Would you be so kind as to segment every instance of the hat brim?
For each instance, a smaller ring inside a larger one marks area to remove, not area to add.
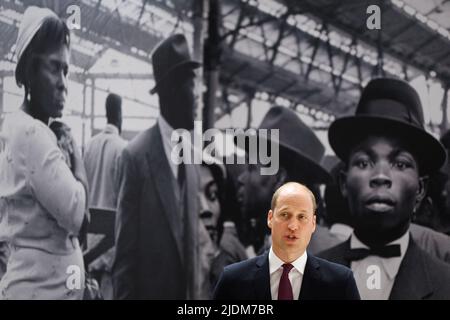
[[[159,85],[172,73],[180,68],[185,67],[191,68],[192,69],[196,69],[202,66],[201,62],[191,60],[187,60],[179,63],[175,65],[167,71],[155,85],[150,91],[150,94],[155,94],[158,90]]]
[[[439,141],[426,131],[418,127],[396,120],[384,117],[364,116],[352,116],[338,119],[331,124],[328,132],[328,136],[330,145],[338,157],[347,164],[351,150],[359,144],[365,138],[371,134],[385,134],[390,135],[395,134],[395,137],[405,142],[418,159],[421,173],[427,174],[437,170],[444,164],[447,156],[444,148]]]
[[[287,169],[290,174],[290,178],[302,183],[314,183],[318,184],[327,183],[331,180],[331,177],[327,170],[315,161],[305,154],[294,149],[290,146],[282,142],[275,142],[279,149],[280,165],[288,167]],[[257,135],[257,138],[268,141],[273,142],[270,138],[263,137]],[[248,154],[248,145],[246,142],[244,150]],[[234,142],[236,145],[237,141],[237,137],[235,137]],[[242,135],[247,136],[247,133]]]

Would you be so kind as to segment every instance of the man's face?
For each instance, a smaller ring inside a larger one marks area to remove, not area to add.
[[[165,80],[164,87],[167,92],[163,94],[167,97],[167,103],[165,107],[169,109],[164,111],[166,119],[175,129],[184,128],[182,129],[192,130],[194,126],[195,106],[195,97],[194,93],[195,87],[195,72],[189,68],[179,68],[179,69],[171,73],[169,77]]]
[[[424,179],[420,178],[418,164],[414,156],[404,148],[397,139],[378,136],[370,136],[357,146],[350,154],[347,173],[343,175],[343,194],[347,197],[350,210],[354,219],[355,231],[362,230],[376,234],[382,239],[384,232],[388,233],[394,230],[404,230],[400,226],[408,226],[415,206],[420,202],[425,193]],[[399,238],[402,234],[396,234]]]
[[[218,194],[218,187],[216,182],[209,168],[202,165],[200,168],[200,189],[198,194],[199,198],[200,208],[200,218],[203,223],[208,231],[210,235],[212,240],[217,240],[217,226],[220,214],[220,206]]]
[[[39,113],[46,118],[51,117],[56,118],[62,116],[62,112],[65,105],[67,95],[67,91],[69,55],[69,49],[64,45],[59,48],[49,53],[36,56],[38,62],[38,66],[35,73],[31,77],[30,90],[31,88],[31,100],[34,107],[37,108]]]
[[[268,214],[267,223],[272,232],[272,247],[276,255],[285,262],[292,262],[304,253],[310,241],[312,234],[315,230],[316,224],[316,218],[311,196],[307,190],[297,185],[290,185],[283,188],[278,197],[276,203],[274,210],[270,210]]]
[[[248,243],[255,245],[256,249],[264,243],[264,236],[267,234],[268,230],[266,226],[266,213],[270,206],[270,202],[273,194],[279,186],[279,180],[278,176],[282,171],[281,167],[277,175],[261,175],[260,170],[260,165],[251,165],[238,177],[237,200],[241,209],[241,213],[245,216],[245,227],[249,236]]]

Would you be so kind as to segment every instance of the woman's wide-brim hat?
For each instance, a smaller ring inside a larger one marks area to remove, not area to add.
[[[150,91],[151,95],[158,91],[159,85],[163,82],[175,71],[183,67],[194,69],[201,67],[201,63],[192,59],[189,50],[187,41],[184,35],[180,34],[174,34],[158,44],[153,52],[152,57],[153,73],[155,81],[155,86]]]
[[[279,141],[274,141],[271,134],[262,135],[260,131],[255,132],[256,138],[264,143],[272,142],[277,143],[279,148],[280,164],[287,169],[291,177],[297,178],[299,182],[310,183],[327,183],[330,179],[330,175],[322,165],[326,149],[310,127],[305,124],[293,110],[279,106],[274,106],[267,112],[258,129],[279,129]],[[247,153],[250,152],[248,142],[243,147]],[[239,142],[239,138],[235,138],[235,143]]]
[[[378,78],[370,81],[363,91],[354,116],[339,118],[331,124],[328,134],[330,145],[340,159],[347,163],[351,150],[370,135],[375,134],[395,137],[404,143],[414,154],[418,159],[421,173],[427,174],[439,169],[444,163],[446,159],[446,152],[440,142],[425,130],[423,111],[419,96],[414,88],[402,80],[390,78]]]

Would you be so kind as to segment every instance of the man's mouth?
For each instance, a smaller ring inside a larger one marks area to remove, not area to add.
[[[284,237],[288,240],[293,241],[297,239],[299,239],[294,235],[287,235]]]
[[[369,210],[377,212],[383,212],[390,211],[394,207],[395,203],[390,197],[386,196],[373,196],[375,197],[371,197],[367,202],[366,200],[366,206]]]

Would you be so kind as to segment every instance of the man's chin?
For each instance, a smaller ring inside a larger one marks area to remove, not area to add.
[[[51,116],[53,118],[61,118],[63,114],[63,107],[58,107],[53,113]]]

